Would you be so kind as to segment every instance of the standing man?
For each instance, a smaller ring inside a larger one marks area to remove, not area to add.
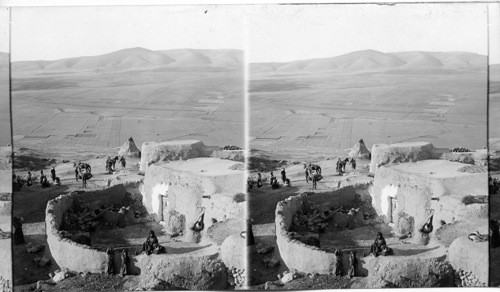
[[[78,164],[75,168],[75,176],[77,183],[79,179],[79,167]]]
[[[32,176],[30,171],[28,171],[27,184],[27,186],[31,186],[32,184]]]
[[[351,158],[351,159],[350,163],[353,170],[357,169],[356,168],[356,162],[354,158],[355,157]]]
[[[87,186],[87,174],[85,171],[82,175],[82,188],[86,188]]]
[[[306,166],[305,171],[306,182],[309,183],[309,170]]]
[[[121,156],[120,161],[123,169],[124,168],[126,167],[126,161],[124,156]]]
[[[286,181],[286,174],[285,169],[283,166],[281,173],[281,178],[284,185],[285,185]]]
[[[45,177],[46,179],[45,173],[44,175],[43,170],[41,170],[40,175],[40,183],[41,185],[44,179]]]
[[[56,174],[55,167],[54,165],[51,170],[51,178],[54,184],[56,178]]]

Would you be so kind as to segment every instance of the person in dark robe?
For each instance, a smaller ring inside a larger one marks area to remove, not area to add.
[[[342,176],[342,163],[340,158],[338,158],[336,165],[336,170],[340,176],[341,174]]]
[[[126,160],[124,156],[121,156],[120,161],[120,162],[122,166],[122,168],[125,168],[126,166]]]
[[[106,273],[107,275],[111,275],[114,274],[114,251],[112,248],[108,247],[106,251],[107,258],[106,267]]]
[[[343,160],[342,163],[342,168],[343,172],[346,172],[346,166],[349,160],[348,158],[347,158]]]
[[[354,158],[355,157],[351,158],[350,163],[353,170],[357,169],[356,168],[356,162]]]
[[[382,252],[387,245],[386,244],[385,238],[384,238],[382,233],[378,231],[377,236],[374,242],[371,246],[371,253],[376,257],[378,257]]]
[[[128,254],[127,250],[125,249],[124,249],[121,254],[121,260],[120,275],[123,277],[128,274],[128,264],[130,260]]]
[[[270,185],[272,186],[274,183],[274,181],[276,178],[273,173],[272,171],[270,174]]]
[[[30,171],[28,171],[27,182],[27,186],[31,186],[32,184],[32,176]]]
[[[355,277],[356,275],[356,270],[357,262],[356,253],[355,251],[351,251],[349,257],[349,269],[348,274],[349,278]]]
[[[56,174],[55,167],[52,167],[51,172],[50,170],[51,174],[51,178],[54,184],[56,178]]]
[[[336,255],[335,262],[335,275],[338,276],[342,276],[342,251],[338,249],[335,252],[335,257]]]
[[[12,220],[12,225],[14,233],[14,245],[18,245],[23,244],[25,243],[24,234],[22,228],[23,222],[22,218],[15,216],[14,216]]]
[[[79,173],[78,166],[76,166],[75,169],[75,176],[77,183],[79,179]]]
[[[254,245],[255,245],[255,240],[252,228],[253,226],[253,220],[251,219],[247,219],[247,235],[246,233],[247,246]]]
[[[496,248],[500,246],[500,236],[499,225],[498,221],[491,219],[490,222],[489,226],[491,231],[491,238],[490,245],[491,243],[491,248]]]
[[[116,168],[115,166],[118,159],[118,156],[115,156],[111,161],[111,166],[113,172],[114,170],[115,172]]]
[[[106,171],[110,172],[111,171],[110,168],[110,164],[111,160],[110,156],[108,156],[106,162]]]
[[[86,188],[87,186],[87,174],[85,171],[82,175],[82,188]]]
[[[262,187],[262,178],[260,173],[256,174],[258,175],[257,182],[257,186],[258,188]]]
[[[149,234],[146,240],[143,244],[142,251],[146,253],[146,255],[151,255],[153,252],[157,254],[165,252],[165,248],[162,246],[160,246],[157,238],[153,230],[150,230]]]
[[[306,166],[305,172],[306,182],[309,183],[309,176],[310,178],[309,174],[309,170]]]
[[[281,174],[281,178],[284,185],[285,185],[286,181],[286,175],[285,168],[282,168]]]
[[[42,184],[41,182],[42,188],[50,187],[50,183],[49,183],[47,178],[45,175],[42,179]]]
[[[46,178],[45,174],[43,173],[43,169],[40,173],[40,183],[41,185],[44,179],[45,178]]]

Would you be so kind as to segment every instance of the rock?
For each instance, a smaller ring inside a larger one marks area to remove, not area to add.
[[[281,287],[283,286],[283,284],[275,282],[269,281],[265,283],[264,288],[266,290],[276,290]]]
[[[35,245],[30,242],[30,243],[27,244],[26,249],[27,247],[27,252],[31,253],[35,253],[41,251],[45,248],[45,245],[41,244],[37,245]]]
[[[284,274],[284,275],[281,279],[282,283],[285,284],[293,280],[294,278],[295,280],[295,273],[292,272],[288,273]]]
[[[387,145],[388,144],[374,144],[371,151],[372,155],[370,166],[370,173],[374,173],[380,166],[389,164],[407,162],[414,162],[422,160],[431,159],[438,155],[436,149],[431,143],[425,142],[411,142],[407,143],[399,143]]]
[[[47,265],[51,263],[51,260],[49,258],[43,257],[42,257],[38,264],[39,266],[43,266],[42,267]]]
[[[67,277],[67,273],[66,273],[62,271],[58,272],[56,272],[54,276],[52,278],[53,282],[56,283],[57,283],[63,280]]]
[[[278,259],[274,258],[270,260],[268,264],[269,267],[275,267],[280,265],[280,261]]]
[[[36,284],[36,290],[39,291],[45,291],[50,289],[53,284],[49,282],[41,280],[39,280]]]

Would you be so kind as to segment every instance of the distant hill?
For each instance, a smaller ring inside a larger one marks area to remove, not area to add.
[[[250,68],[251,72],[272,72],[285,74],[327,72],[344,72],[348,73],[380,71],[401,70],[433,70],[437,69],[446,70],[485,70],[487,60],[486,56],[473,53],[463,52],[431,52],[415,51],[407,52],[385,53],[373,50],[363,50],[342,55],[337,57],[302,60],[280,63],[251,63]]]
[[[237,50],[212,50],[182,49],[154,51],[142,48],[131,48],[97,56],[91,56],[68,58],[50,61],[18,61],[12,63],[12,67],[13,73],[26,72],[40,73],[47,72],[83,72],[87,71],[108,72],[112,72],[132,70],[142,70],[162,68],[186,68],[207,67],[242,68],[243,51]]]

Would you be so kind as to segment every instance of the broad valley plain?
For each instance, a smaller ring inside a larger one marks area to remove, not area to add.
[[[21,61],[12,63],[12,94],[14,141],[16,147],[34,148],[46,152],[65,152],[72,156],[76,152],[97,152],[120,146],[131,136],[139,146],[146,141],[159,142],[169,140],[201,139],[208,145],[225,145],[232,144],[242,146],[244,141],[243,122],[243,77],[242,52],[237,50],[197,50],[187,49],[156,51],[140,48],[132,48],[97,56],[71,58],[52,61]]]
[[[393,53],[384,53],[372,50],[365,50],[325,59],[302,60],[284,63],[254,63],[250,65],[250,148],[277,152],[282,151],[292,156],[305,157],[343,154],[362,137],[369,150],[374,143],[389,143],[427,141],[438,147],[464,147],[474,149],[486,147],[487,56],[463,52],[425,52],[421,51]]]

